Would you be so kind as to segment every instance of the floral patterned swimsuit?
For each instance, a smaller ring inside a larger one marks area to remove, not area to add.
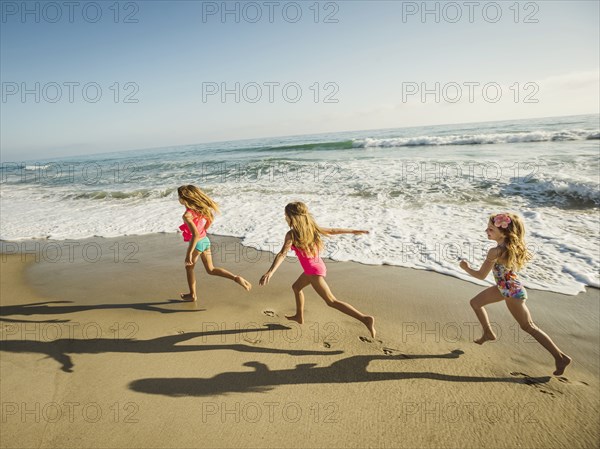
[[[523,286],[519,280],[516,273],[508,269],[503,265],[497,262],[493,265],[493,274],[499,290],[504,297],[511,297],[524,300],[527,299],[527,293]]]

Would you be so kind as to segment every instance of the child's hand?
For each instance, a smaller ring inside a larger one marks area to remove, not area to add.
[[[464,270],[465,270],[469,268],[469,264],[465,260],[461,260],[459,266],[460,264],[460,267]]]
[[[190,256],[186,256],[185,263],[186,266],[190,266],[193,265],[192,259],[191,258],[191,254]]]
[[[268,272],[261,277],[259,284],[261,286],[268,284],[269,281],[272,274]]]

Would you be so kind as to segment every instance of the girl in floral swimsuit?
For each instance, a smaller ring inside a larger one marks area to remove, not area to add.
[[[321,236],[347,233],[356,234],[368,233],[368,231],[331,228],[322,228],[317,225],[304,203],[300,202],[286,204],[285,211],[285,218],[291,230],[287,233],[282,247],[270,268],[260,279],[260,285],[266,285],[272,276],[283,261],[290,250],[295,252],[304,271],[292,286],[296,300],[296,314],[285,317],[300,324],[303,324],[304,300],[303,289],[310,284],[328,305],[360,321],[369,329],[371,336],[375,338],[374,318],[360,312],[348,303],[337,300],[330,290],[325,280],[326,272],[326,267],[318,252],[323,248]]]
[[[571,358],[562,352],[554,343],[551,338],[533,323],[530,313],[526,305],[527,294],[515,271],[522,268],[531,257],[526,248],[524,239],[525,231],[524,224],[519,216],[509,213],[490,215],[486,231],[488,239],[496,241],[498,246],[489,250],[487,257],[479,270],[472,270],[466,261],[460,261],[460,267],[473,276],[479,279],[485,279],[489,272],[493,270],[496,285],[488,288],[473,298],[470,303],[483,328],[483,336],[474,342],[482,345],[486,341],[495,340],[496,336],[492,330],[484,306],[496,302],[505,301],[509,310],[522,329],[535,338],[555,359],[556,369],[553,375],[562,375],[567,365],[571,362]]]

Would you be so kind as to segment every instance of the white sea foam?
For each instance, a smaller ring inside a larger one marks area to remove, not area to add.
[[[545,131],[539,130],[530,132],[508,133],[487,133],[456,135],[444,135],[440,136],[430,135],[405,137],[387,138],[374,138],[354,139],[353,146],[357,148],[388,147],[419,146],[472,145],[529,142],[560,141],[595,139],[598,133],[585,130],[571,129],[566,130],[552,131]]]

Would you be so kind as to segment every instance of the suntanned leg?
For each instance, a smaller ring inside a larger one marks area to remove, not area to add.
[[[515,298],[507,298],[506,302],[509,310],[519,324],[521,328],[535,338],[544,348],[550,352],[555,359],[556,369],[553,374],[556,375],[563,375],[565,368],[571,363],[571,358],[565,354],[557,347],[549,336],[539,328],[535,324],[532,320],[530,313],[526,305],[526,301]]]
[[[323,277],[315,275],[313,276],[308,276],[311,284],[317,293],[324,299],[328,306],[332,307],[362,322],[369,330],[372,337],[375,338],[376,332],[374,325],[374,317],[362,313],[349,304],[338,300],[335,297],[331,292],[328,285]]]
[[[196,282],[194,270],[197,261],[200,254],[195,248],[192,253],[192,260],[193,264],[188,266],[188,265],[185,266],[188,285],[189,289],[189,293],[185,294],[184,293],[180,294],[181,299],[185,301],[196,301],[197,297],[196,292]]]
[[[213,266],[211,250],[210,248],[201,253],[202,261],[206,271],[209,275],[220,276],[234,281],[248,291],[252,288],[251,283],[246,280],[241,276],[235,275],[225,269]]]
[[[304,299],[304,295],[302,291],[306,286],[310,285],[310,281],[309,276],[304,273],[302,273],[295,282],[292,286],[295,295],[296,307],[296,311],[295,315],[290,316],[286,315],[287,319],[298,322],[299,324],[303,324]]]
[[[481,324],[483,329],[483,335],[478,339],[474,340],[474,342],[480,345],[487,341],[492,341],[496,339],[496,336],[492,330],[487,313],[483,306],[493,303],[502,301],[506,298],[500,293],[496,285],[491,287],[487,288],[470,300],[470,304]]]

